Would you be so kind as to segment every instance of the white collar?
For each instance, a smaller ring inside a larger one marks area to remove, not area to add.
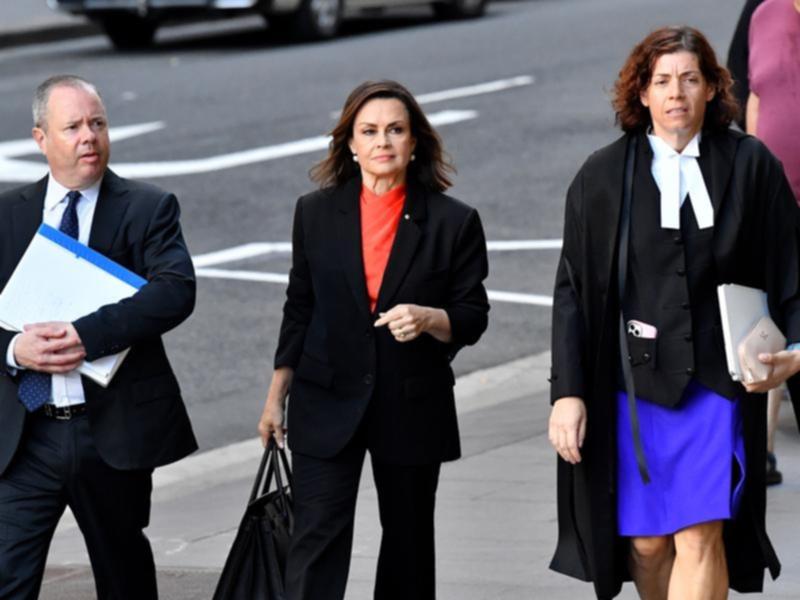
[[[45,196],[44,211],[51,211],[65,199],[68,193],[72,190],[63,186],[53,177],[51,172],[48,177],[47,189]],[[95,203],[99,196],[99,192],[102,182],[102,178],[87,188],[79,190],[87,204]]]
[[[710,197],[697,160],[700,155],[700,145],[701,133],[698,132],[690,141],[682,152],[678,152],[660,137],[648,133],[648,140],[653,151],[652,173],[660,191],[661,227],[667,229],[680,229],[680,208],[688,194],[699,229],[711,228],[714,223],[714,212]]]

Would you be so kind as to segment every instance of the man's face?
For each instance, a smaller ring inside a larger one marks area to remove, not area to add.
[[[53,177],[63,186],[75,190],[81,190],[91,186],[101,178],[108,164],[110,151],[110,146],[106,113],[102,102],[98,96],[89,90],[81,87],[59,86],[51,90],[47,106],[45,123],[33,129],[33,137],[46,158]]]

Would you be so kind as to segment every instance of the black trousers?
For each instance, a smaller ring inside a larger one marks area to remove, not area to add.
[[[295,524],[287,564],[286,582],[288,600],[340,600],[344,598],[350,563],[357,492],[366,450],[365,445],[356,441],[332,459],[320,459],[295,453],[292,458],[294,483],[293,493]],[[382,534],[374,593],[375,600],[435,600],[434,511],[440,465],[404,466],[381,463],[372,458],[373,475],[378,496]]]
[[[0,479],[0,597],[4,600],[34,600],[38,597],[49,546],[57,524],[66,506],[70,507],[85,539],[94,575],[98,600],[157,600],[154,560],[149,543],[143,532],[149,521],[152,470],[122,471],[111,468],[98,455],[89,430],[88,417],[84,415],[68,421],[57,421],[35,414],[28,418],[22,441],[13,461]]]

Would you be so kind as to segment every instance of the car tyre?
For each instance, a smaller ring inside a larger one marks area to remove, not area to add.
[[[479,17],[483,15],[485,11],[487,0],[450,0],[446,2],[437,2],[433,4],[434,14],[441,19],[466,19]]]
[[[124,15],[126,16],[107,17],[99,21],[101,25],[114,47],[121,50],[140,49],[146,48],[152,45],[157,27],[157,22],[133,15]]]
[[[302,40],[323,40],[335,37],[339,31],[341,25],[343,13],[343,0],[302,0],[300,8],[294,13],[269,17],[269,27],[276,38],[283,39],[290,37]]]

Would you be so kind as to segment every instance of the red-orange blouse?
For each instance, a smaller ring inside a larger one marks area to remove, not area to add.
[[[360,196],[362,251],[367,292],[370,308],[374,313],[383,277],[397,230],[406,195],[406,185],[401,185],[382,195],[377,195],[363,185]]]

